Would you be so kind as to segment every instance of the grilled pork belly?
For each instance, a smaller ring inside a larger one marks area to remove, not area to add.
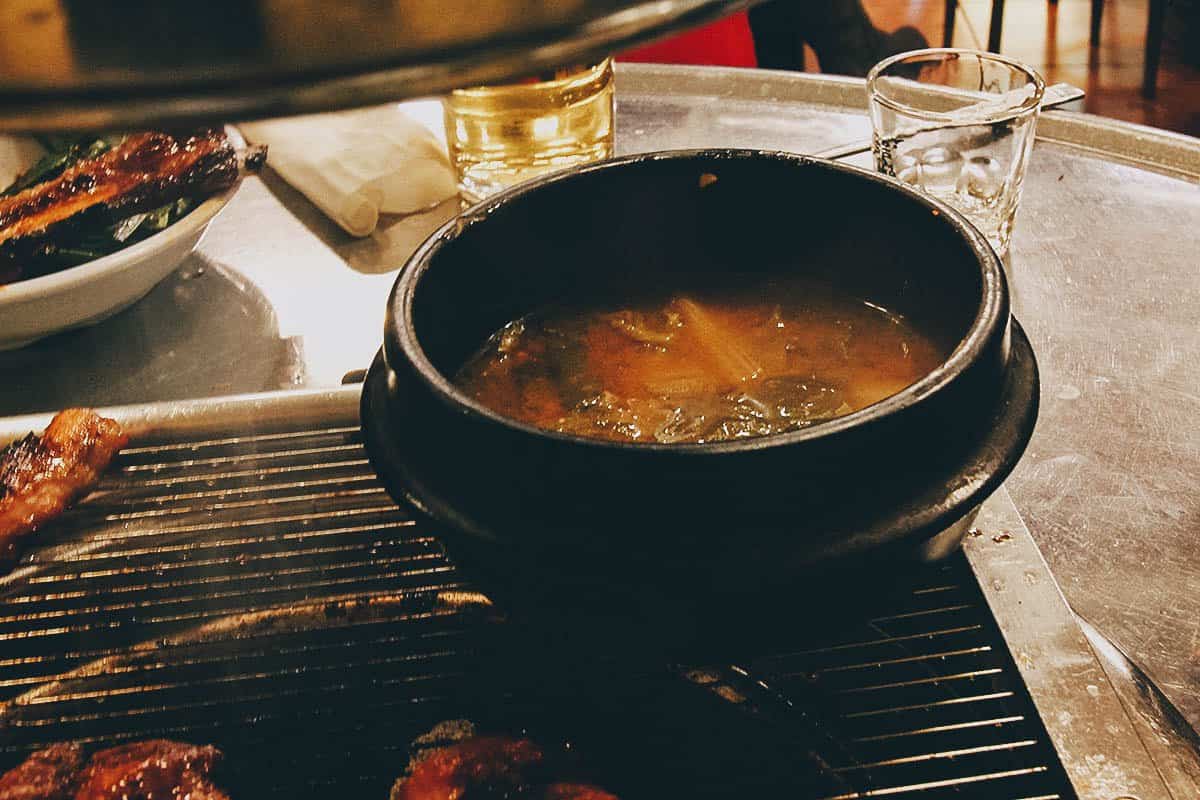
[[[210,781],[210,773],[222,755],[218,749],[159,739],[133,743],[96,752],[85,766],[80,745],[73,743],[60,743],[32,754],[21,765],[0,776],[0,800],[167,800],[171,798],[187,798],[191,800],[229,800],[228,796]]]
[[[0,800],[70,800],[74,796],[75,778],[83,762],[82,748],[74,743],[60,743],[33,753],[19,766],[0,776]]]
[[[406,775],[394,783],[390,800],[466,800],[503,797],[524,800],[619,800],[616,796],[589,784],[547,781],[551,774],[561,771],[561,765],[548,758],[542,748],[531,740],[497,736],[482,736],[469,738],[427,751],[415,759]]]
[[[489,796],[489,792],[499,796],[515,793],[527,782],[527,771],[542,762],[544,755],[542,749],[529,740],[500,737],[478,737],[429,751],[411,767],[409,774],[393,786],[390,800],[468,800],[473,796]]]
[[[50,227],[94,206],[104,206],[133,213],[151,209],[191,192],[210,191],[232,184],[238,175],[237,153],[222,133],[212,132],[179,140],[165,133],[151,132],[132,135],[110,150],[95,158],[83,160],[63,171],[58,177],[0,200],[0,243],[28,235],[45,233]]]
[[[221,756],[220,751],[210,746],[198,746],[166,740],[148,740],[99,751],[93,756],[81,775],[74,800],[157,800],[161,798],[188,798],[192,800],[229,800],[228,796],[212,783],[209,776]]]
[[[222,131],[210,130],[177,137],[160,131],[132,134],[113,148],[96,157],[77,162],[52,179],[26,189],[10,197],[0,198],[0,284],[18,279],[31,271],[24,266],[58,247],[71,244],[90,223],[112,223],[138,213],[150,211],[182,198],[201,198],[223,190],[235,183],[243,168],[257,169],[266,157],[262,148],[239,152]]]
[[[114,456],[127,443],[127,438],[115,421],[100,416],[88,409],[68,409],[57,414],[40,437],[32,434],[0,450],[0,564],[13,560],[24,537],[61,513],[72,503],[92,489]]]

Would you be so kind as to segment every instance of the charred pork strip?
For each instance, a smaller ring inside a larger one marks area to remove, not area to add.
[[[71,800],[74,796],[76,776],[83,763],[82,749],[78,744],[68,742],[56,744],[33,753],[20,765],[0,776],[0,800]]]
[[[69,505],[92,489],[114,456],[127,443],[127,438],[115,421],[100,416],[88,409],[67,409],[56,415],[41,436],[32,434],[0,450],[0,564],[13,560],[24,537],[65,510]]]
[[[256,170],[265,161],[265,150],[261,148],[239,151],[222,132],[211,130],[177,137],[162,131],[132,134],[103,154],[77,162],[55,177],[0,200],[0,284],[34,276],[52,269],[56,251],[71,247],[97,230],[143,212],[152,211],[182,199],[199,200],[234,185],[243,169]]]
[[[166,800],[170,798],[187,798],[191,800],[229,800],[228,795],[216,787],[209,776],[222,754],[215,748],[158,739],[138,742],[96,752],[84,767],[81,747],[75,743],[60,743],[34,753],[19,766],[0,776],[0,800]]]
[[[486,735],[431,750],[424,754],[410,767],[409,774],[393,786],[390,800],[456,800],[462,798],[514,795],[529,783],[528,771],[542,763],[545,754],[538,745],[528,740]]]
[[[561,771],[562,764],[551,758],[534,741],[500,736],[470,737],[446,746],[431,749],[414,758],[407,775],[399,779],[392,788],[391,800],[466,800],[501,797],[516,800],[619,800],[616,796],[592,785],[573,782],[547,782],[548,777]]]
[[[210,774],[221,757],[220,751],[210,746],[198,746],[161,739],[143,741],[112,748],[95,753],[81,774],[75,800],[157,800],[161,798],[188,798],[192,800],[229,800],[229,796],[212,784]]]
[[[180,139],[165,133],[155,132],[134,134],[100,156],[82,161],[68,168],[56,178],[0,200],[0,243],[30,235],[42,235],[54,225],[93,207],[104,205],[115,217],[152,209],[181,197],[209,194],[233,184],[240,171],[238,152],[222,132],[210,131]]]

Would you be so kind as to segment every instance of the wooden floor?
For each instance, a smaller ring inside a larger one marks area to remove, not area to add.
[[[1200,40],[1186,45],[1178,41],[1179,20],[1169,14],[1158,83],[1158,96],[1153,101],[1142,98],[1140,91],[1148,7],[1147,0],[1106,0],[1101,30],[1101,45],[1093,50],[1089,46],[1090,0],[1059,0],[1055,5],[1043,0],[1007,0],[1001,51],[1039,69],[1049,83],[1068,82],[1086,89],[1085,111],[1200,136],[1200,69],[1186,64],[1181,57],[1183,47],[1200,48]],[[862,0],[877,27],[890,31],[903,25],[915,25],[935,47],[942,45],[944,0]],[[991,0],[960,0],[953,46],[984,49],[987,42]]]

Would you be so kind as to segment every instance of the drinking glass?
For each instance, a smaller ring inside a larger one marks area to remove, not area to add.
[[[562,70],[522,83],[455,90],[443,100],[445,129],[450,159],[456,172],[460,195],[466,203],[476,202],[510,185],[544,173],[610,157],[613,149],[613,71],[611,58],[596,65]]]
[[[1045,85],[1039,73],[1017,61],[995,54],[969,50],[940,48],[901,53],[876,64],[867,77],[876,169],[944,200],[963,213],[982,232],[1000,255],[1007,253]]]

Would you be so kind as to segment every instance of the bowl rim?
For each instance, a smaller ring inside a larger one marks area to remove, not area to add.
[[[42,299],[79,288],[107,274],[120,271],[204,229],[232,198],[240,186],[242,179],[240,175],[233,184],[225,190],[206,199],[174,223],[145,239],[108,255],[48,274],[0,285],[0,309],[9,304],[35,299]],[[243,148],[247,141],[233,125],[226,125],[223,130],[235,148]]]
[[[775,150],[732,148],[703,148],[659,151],[624,156],[538,177],[493,195],[445,223],[422,243],[401,269],[388,300],[386,335],[391,339],[392,331],[403,354],[414,367],[417,375],[439,401],[467,416],[523,434],[605,451],[620,450],[636,453],[709,454],[743,453],[826,439],[900,413],[939,393],[957,380],[986,349],[998,325],[1007,327],[1007,283],[1001,261],[983,235],[960,213],[945,203],[889,177],[865,169],[820,158]],[[419,341],[411,313],[417,287],[440,249],[498,210],[545,186],[573,180],[582,175],[656,161],[733,160],[769,159],[796,166],[831,170],[874,182],[904,194],[950,224],[977,256],[982,288],[981,304],[964,337],[941,363],[922,378],[890,397],[854,412],[794,431],[718,442],[694,443],[625,442],[561,433],[524,423],[496,412],[461,392],[429,359]]]
[[[869,102],[876,103],[914,118],[927,121],[964,124],[955,114],[924,109],[898,101],[876,90],[876,86],[885,71],[898,63],[921,58],[941,56],[958,58],[971,57],[1002,64],[1027,76],[1034,88],[1034,94],[1016,106],[1006,108],[965,124],[994,124],[1020,118],[1039,111],[1044,98],[1046,87],[1045,79],[1038,70],[1015,59],[996,53],[967,48],[931,47],[898,53],[882,60],[872,67],[865,79]]]

